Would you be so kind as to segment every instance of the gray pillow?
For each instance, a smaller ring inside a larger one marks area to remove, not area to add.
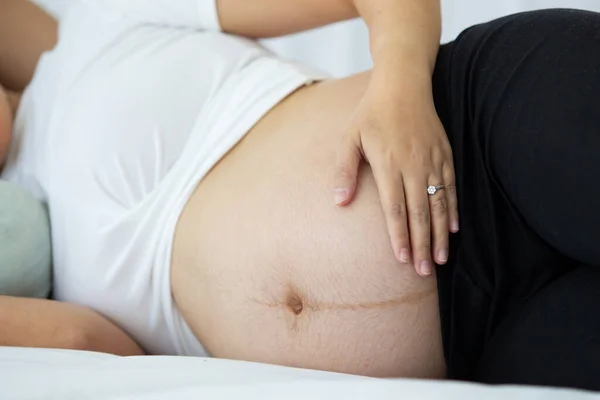
[[[0,295],[24,297],[45,298],[49,296],[51,288],[51,246],[49,222],[47,210],[34,196],[15,185],[4,181],[0,181]]]

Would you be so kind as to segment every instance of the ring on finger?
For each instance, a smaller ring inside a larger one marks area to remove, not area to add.
[[[436,194],[438,191],[446,189],[447,186],[445,185],[430,185],[427,189],[427,194],[431,196]]]

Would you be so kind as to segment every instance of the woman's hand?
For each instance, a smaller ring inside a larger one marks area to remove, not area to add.
[[[363,158],[370,164],[377,184],[395,256],[402,263],[413,262],[418,273],[424,276],[432,274],[432,256],[436,263],[445,264],[448,259],[448,232],[458,232],[459,226],[452,151],[445,132],[434,107],[430,79],[411,79],[410,74],[394,74],[396,81],[374,69],[368,89],[356,112],[349,131],[344,137],[339,153],[335,187],[335,203],[342,206],[350,203],[356,192],[359,165]],[[426,189],[430,186],[446,185],[447,187],[430,196]]]

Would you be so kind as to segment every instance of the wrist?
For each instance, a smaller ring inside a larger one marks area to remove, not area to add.
[[[438,47],[435,52],[425,50],[421,48],[416,48],[412,45],[388,42],[388,44],[372,50],[373,67],[374,71],[382,70],[387,71],[400,71],[410,74],[416,78],[424,80],[431,80],[435,66]]]
[[[383,92],[391,93],[395,93],[403,98],[408,98],[428,100],[433,98],[432,76],[428,69],[423,67],[417,67],[411,64],[398,63],[394,64],[382,65],[378,67],[374,67],[371,74],[371,84]]]
[[[391,57],[380,58],[378,63],[373,66],[372,73],[372,82],[380,87],[389,93],[394,92],[405,97],[428,99],[432,98],[433,94],[432,80],[433,68],[424,58],[411,57],[405,53],[397,53],[397,56]]]
[[[381,64],[398,63],[405,64],[409,63],[417,67],[426,69],[432,74],[440,47],[440,37],[436,34],[422,30],[408,34],[405,32],[391,33],[386,33],[372,34],[370,40],[370,50],[374,65]],[[415,36],[419,37],[419,40],[415,40]]]

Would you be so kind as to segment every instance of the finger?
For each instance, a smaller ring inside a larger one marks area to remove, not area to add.
[[[444,265],[448,259],[448,238],[449,234],[448,227],[448,205],[445,190],[441,189],[434,194],[429,196],[429,200],[431,220],[432,244],[432,255],[437,264]],[[437,186],[443,184],[442,178],[438,177],[443,174],[442,173],[429,179],[430,185]]]
[[[371,164],[374,176],[378,189],[395,258],[401,263],[406,264],[410,262],[411,258],[410,245],[404,188],[401,174],[397,166],[386,162],[376,162],[372,161]]]
[[[334,185],[334,200],[337,205],[344,206],[350,203],[353,198],[356,191],[358,172],[362,158],[360,147],[359,135],[355,134],[347,134],[342,138],[338,152],[335,178]]]
[[[446,197],[448,206],[449,224],[449,230],[453,233],[457,233],[460,228],[459,222],[458,203],[455,180],[455,175],[454,168],[452,163],[444,163],[443,172],[443,176],[444,182],[447,186],[445,190]]]
[[[414,264],[417,271],[420,275],[425,276],[431,275],[432,271],[430,229],[430,206],[427,192],[428,182],[426,178],[421,179],[415,179],[405,183],[410,239]]]

